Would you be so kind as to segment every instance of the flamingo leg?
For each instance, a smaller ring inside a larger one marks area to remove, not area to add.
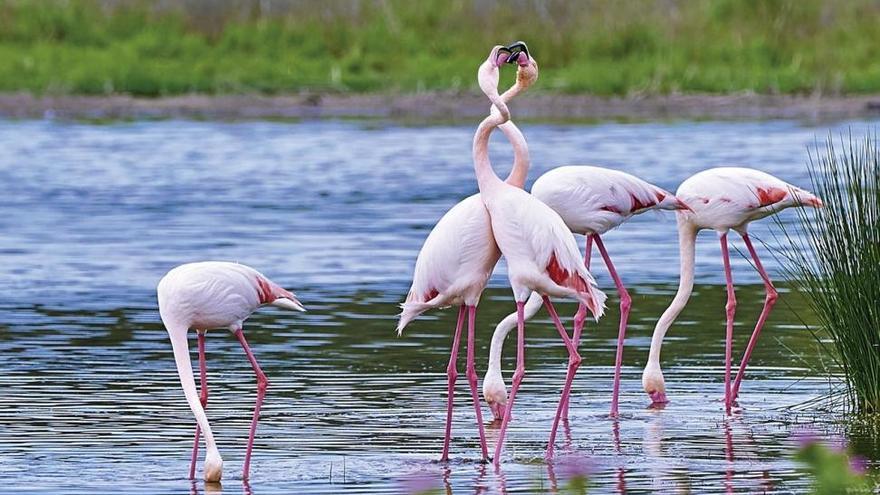
[[[208,395],[205,350],[205,330],[197,330],[198,340],[198,349],[200,376],[200,401],[203,408],[206,408],[208,400]],[[189,477],[191,480],[195,479],[195,472],[198,455],[199,445],[199,441],[201,433],[200,425],[196,424],[195,437],[192,452],[191,463]]]
[[[445,432],[444,445],[441,458],[443,462],[448,461],[448,454],[451,437],[451,431],[454,389],[458,374],[456,366],[462,328],[465,317],[466,309],[465,305],[461,305],[459,310],[458,317],[452,344],[449,363],[447,367],[448,384],[447,407],[447,414]]]
[[[488,457],[488,451],[482,417],[481,403],[478,390],[478,378],[475,365],[475,328],[476,306],[467,307],[469,319],[468,325],[467,356],[467,365],[466,372],[471,391],[476,417],[481,447],[482,459],[485,463]]]
[[[234,333],[239,341],[257,377],[257,396],[251,425],[242,476],[246,481],[249,477],[249,470],[251,457],[257,424],[259,419],[261,407],[264,399],[266,390],[269,384],[268,379],[261,369],[245,338],[241,328],[238,328]]]
[[[587,307],[580,302],[573,323],[573,335],[572,339],[576,348],[579,346],[579,342],[587,315]],[[586,236],[585,256],[584,263],[586,267],[589,271],[591,263],[591,255],[593,239],[591,235]],[[568,415],[570,402],[569,397],[566,397],[564,406],[562,412],[562,419],[568,419]]]
[[[631,298],[622,281],[618,275],[612,262],[599,235],[593,234],[596,244],[613,279],[620,297],[620,313],[619,332],[618,336],[612,399],[611,408],[611,416],[618,416],[618,406],[622,359],[623,349],[627,324],[631,306]]]
[[[732,392],[732,400],[736,400],[743,375],[760,333],[778,297],[778,294],[771,280],[765,270],[757,254],[747,233],[741,235],[760,275],[764,283],[766,292],[764,305],[752,335],[750,339],[738,370]]]
[[[524,307],[525,303],[519,301],[516,303],[517,309],[517,366],[513,376],[509,397],[499,434],[493,461],[496,468],[499,467],[502,449],[507,428],[509,424],[515,397],[520,386],[525,372],[524,353]]]
[[[549,459],[553,457],[553,452],[558,426],[561,419],[563,408],[569,395],[575,374],[582,361],[573,342],[568,336],[567,332],[563,326],[555,309],[548,296],[543,296],[544,303],[569,353],[569,361],[566,379],[550,435],[549,443],[545,457]]]
[[[720,235],[720,241],[725,274],[727,291],[726,318],[725,365],[725,407],[727,412],[730,412],[732,400],[731,397],[731,386],[730,382],[731,370],[733,328],[736,305],[736,301],[730,264],[729,253],[727,239],[727,232]]]

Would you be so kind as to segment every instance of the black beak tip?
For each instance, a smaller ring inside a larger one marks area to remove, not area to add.
[[[505,62],[509,63],[513,63],[517,61],[521,53],[524,53],[529,58],[529,53],[528,48],[525,42],[521,41],[516,41],[503,48],[510,53],[510,55]]]

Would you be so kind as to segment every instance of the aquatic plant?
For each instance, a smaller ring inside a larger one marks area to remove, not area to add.
[[[830,138],[824,148],[810,155],[809,167],[814,193],[824,200],[825,207],[816,211],[800,211],[800,227],[782,227],[790,249],[785,254],[785,270],[792,286],[806,295],[820,325],[817,338],[843,372],[847,401],[855,412],[880,412],[880,154],[876,137],[868,136],[856,142],[851,135],[841,141],[839,150]],[[830,337],[830,346],[825,336]]]
[[[821,443],[815,435],[808,433],[799,433],[800,448],[795,459],[806,465],[807,469],[814,477],[812,493],[816,495],[824,495],[873,493],[872,485],[866,475],[866,463],[864,459],[857,456],[849,456],[844,444],[832,446]]]

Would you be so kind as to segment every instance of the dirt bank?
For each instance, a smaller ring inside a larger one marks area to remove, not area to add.
[[[34,96],[26,93],[0,94],[0,116],[10,118],[119,119],[163,119],[167,118],[230,119],[367,118],[397,119],[414,121],[465,120],[470,121],[486,114],[487,100],[482,95],[438,93],[397,95],[302,95],[280,96],[230,95],[213,96],[191,95],[152,99],[126,96]],[[680,95],[608,98],[580,95],[533,94],[520,96],[511,106],[517,119],[541,120],[700,119],[769,119],[832,120],[880,117],[880,95],[830,97],[753,95]]]

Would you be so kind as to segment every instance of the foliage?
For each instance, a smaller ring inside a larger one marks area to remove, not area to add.
[[[802,221],[799,232],[785,232],[791,248],[786,269],[792,285],[806,294],[823,330],[830,338],[832,355],[844,374],[849,402],[857,412],[880,413],[880,288],[880,152],[876,138],[867,137],[860,143],[854,142],[851,135],[840,153],[830,139],[821,156],[811,156],[810,169],[814,191],[823,201],[826,206],[816,212],[814,222],[805,210],[800,213]]]
[[[217,93],[268,93],[310,91],[399,92],[475,89],[474,69],[492,45],[522,39],[528,41],[543,70],[541,87],[548,91],[611,94],[684,92],[853,93],[880,91],[880,61],[874,48],[880,44],[880,5],[870,0],[834,3],[817,0],[754,0],[666,1],[561,0],[504,2],[497,0],[367,0],[327,1],[233,0],[164,2],[141,0],[0,0],[0,91],[24,90],[53,93],[165,95],[192,92]]]
[[[843,448],[831,448],[815,440],[802,442],[802,446],[796,456],[797,460],[806,465],[808,470],[814,478],[812,493],[816,495],[861,494],[873,493],[872,485],[866,476],[864,462],[860,459],[850,457]]]

